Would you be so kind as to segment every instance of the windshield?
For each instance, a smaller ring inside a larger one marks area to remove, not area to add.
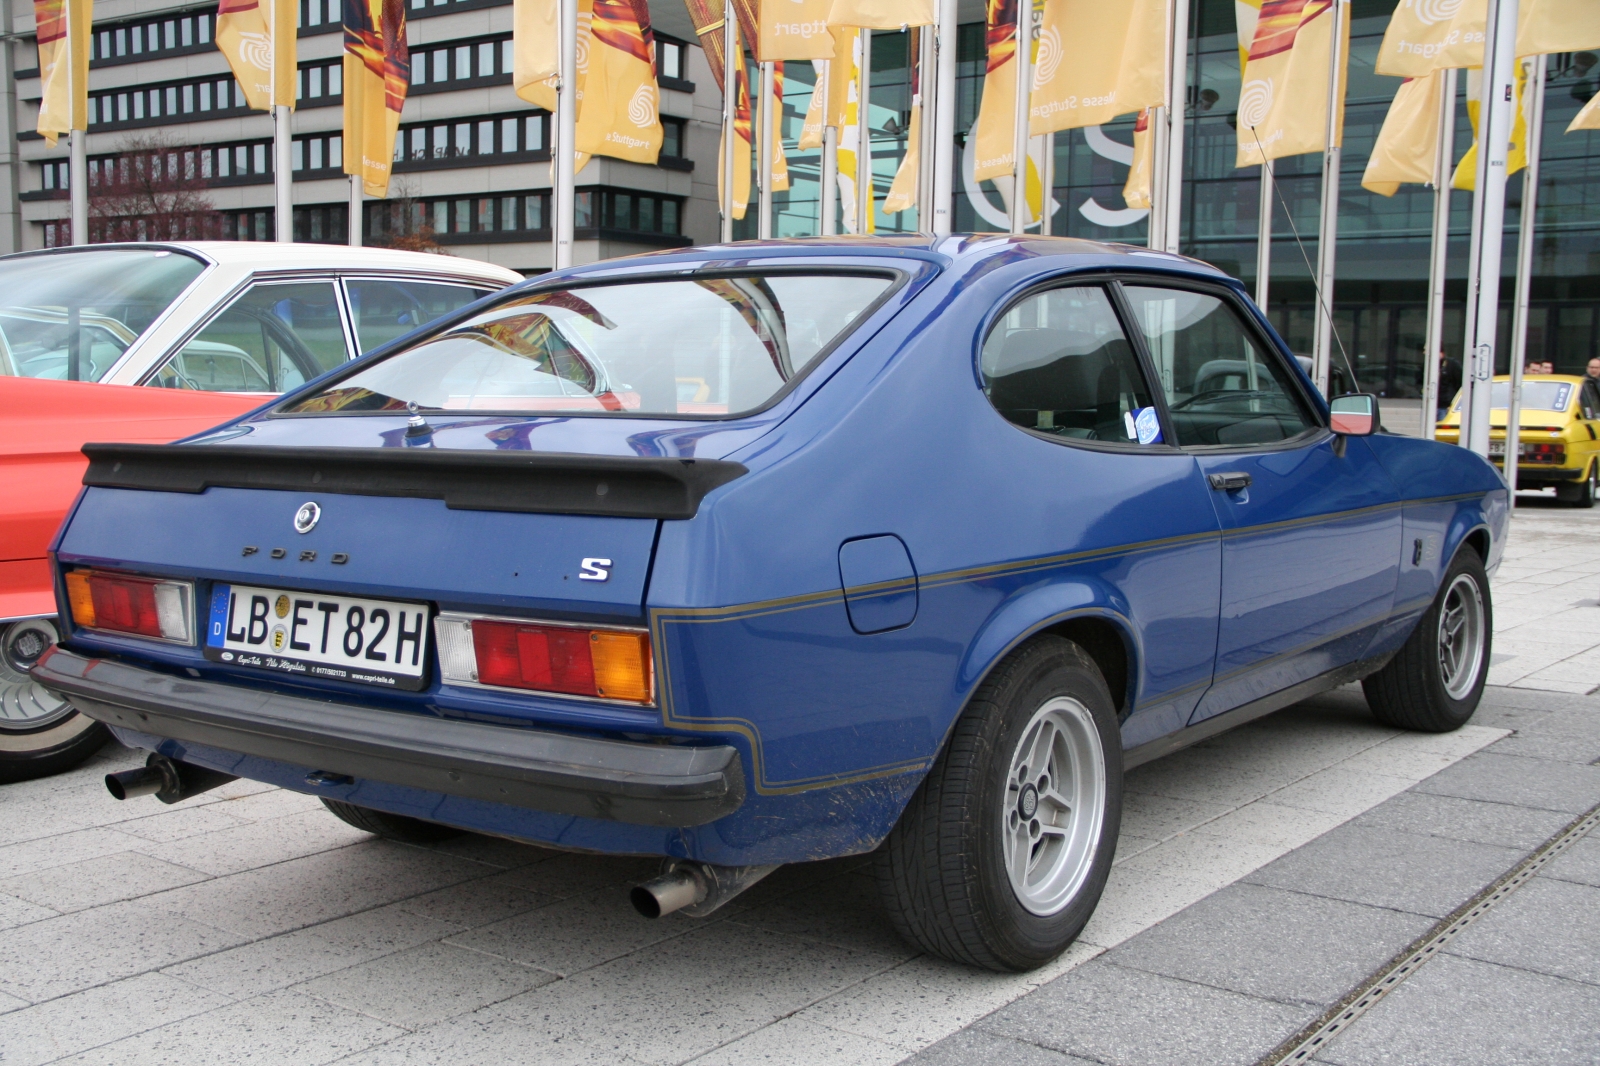
[[[1573,385],[1569,382],[1524,380],[1521,408],[1554,411],[1565,411],[1572,396]],[[1509,381],[1496,381],[1492,383],[1490,404],[1492,409],[1506,410],[1509,406]],[[1456,398],[1452,410],[1459,411],[1465,389]]]
[[[893,282],[882,276],[770,274],[595,285],[518,294],[443,333],[379,361],[284,409],[292,413],[395,411],[413,404],[423,410],[529,413],[617,412],[656,415],[726,416],[760,407],[807,367],[871,307]]]
[[[204,269],[203,263],[189,256],[157,249],[109,249],[0,259],[0,374],[70,380],[99,381],[123,353]]]

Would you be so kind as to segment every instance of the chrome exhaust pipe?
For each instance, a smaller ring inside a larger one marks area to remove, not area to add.
[[[109,774],[105,777],[105,784],[111,795],[118,800],[153,794],[163,803],[174,804],[236,780],[236,776],[174,760],[152,752],[144,768]]]
[[[713,912],[778,868],[777,864],[729,867],[684,860],[668,860],[660,876],[631,890],[630,901],[641,916],[654,919],[679,911],[691,917],[703,917]]]

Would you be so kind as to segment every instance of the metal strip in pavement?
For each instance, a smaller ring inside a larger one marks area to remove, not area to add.
[[[1538,874],[1542,868],[1600,823],[1600,803],[1573,821],[1525,859],[1443,919],[1343,999],[1340,1003],[1260,1060],[1257,1066],[1287,1066],[1308,1062],[1337,1036],[1414,974],[1464,930]]]

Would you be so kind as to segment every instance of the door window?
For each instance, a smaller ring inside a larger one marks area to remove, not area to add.
[[[328,281],[311,282],[259,283],[251,286],[160,368],[150,384],[164,387],[216,391],[276,393],[292,389],[349,359],[334,282]]]
[[[981,367],[985,393],[1005,419],[1031,430],[1061,437],[1121,443],[1154,443],[1162,438],[1148,387],[1103,286],[1073,286],[1046,291],[1019,302],[994,325],[983,347]]]
[[[362,353],[370,351],[431,321],[475,301],[492,290],[459,285],[397,280],[351,280],[346,282],[356,329],[357,345]]]
[[[1200,292],[1129,285],[1124,290],[1144,336],[1168,404],[1179,446],[1243,446],[1268,444],[1294,437],[1315,425],[1299,399],[1288,370],[1276,356],[1259,348],[1232,309],[1220,298]]]

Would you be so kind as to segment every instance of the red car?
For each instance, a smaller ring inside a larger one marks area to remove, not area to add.
[[[26,671],[56,638],[56,602],[46,559],[48,545],[79,492],[86,460],[80,446],[90,441],[163,443],[196,434],[258,406],[267,397],[0,376],[0,523],[0,783],[64,771],[93,754],[109,738],[106,729],[32,682]]]

